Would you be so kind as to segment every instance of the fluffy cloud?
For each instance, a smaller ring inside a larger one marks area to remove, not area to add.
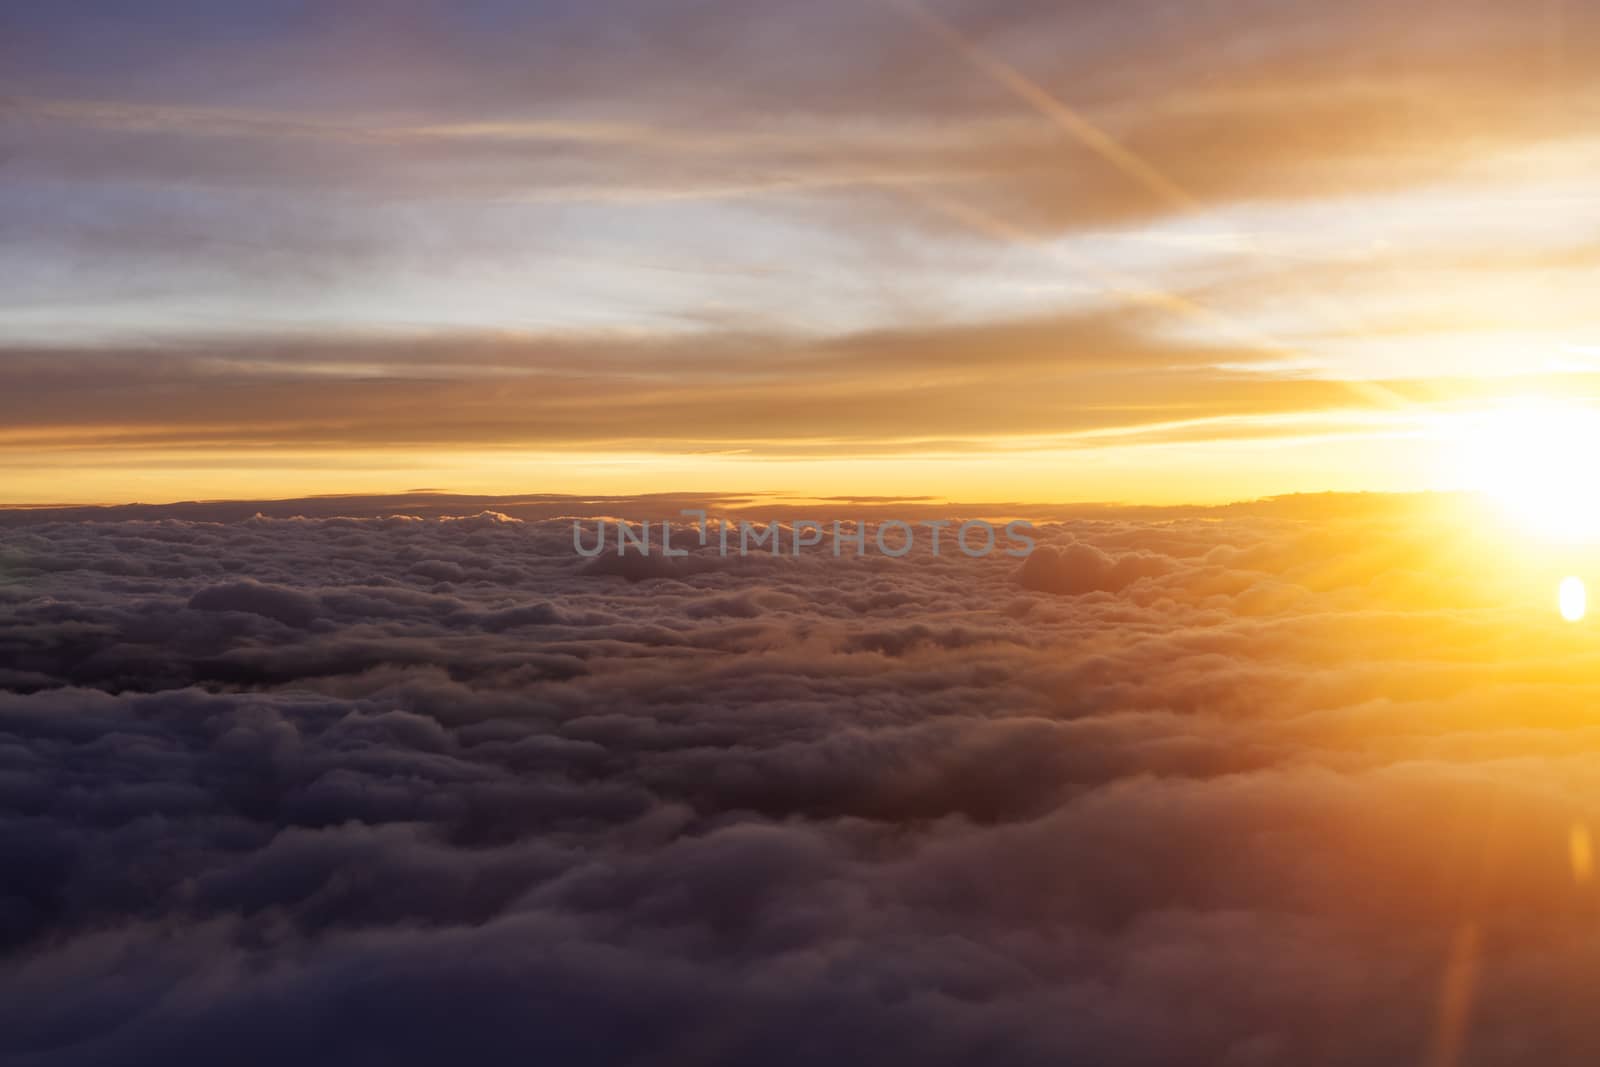
[[[1397,503],[1309,501],[1253,509],[1066,517],[1042,525],[1034,558],[691,558],[669,569],[577,558],[565,520],[517,515],[516,501],[478,517],[236,518],[224,509],[91,520],[12,514],[0,528],[0,1056],[19,1065],[530,1058],[570,1063],[1420,1063],[1588,1062],[1600,1046],[1584,997],[1600,944],[1585,933],[1600,904],[1583,863],[1600,739],[1590,720],[1600,653],[1523,587],[1525,565],[1444,549],[1453,523]]]
[[[1086,543],[1073,542],[1060,549],[1048,546],[1031,554],[1024,563],[1018,580],[1025,588],[1036,591],[1077,594],[1095,591],[1119,591],[1140,578],[1158,576],[1170,570],[1172,561],[1158,554],[1146,553],[1131,553],[1115,556]]]

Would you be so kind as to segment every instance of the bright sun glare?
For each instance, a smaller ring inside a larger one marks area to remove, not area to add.
[[[1458,425],[1463,433],[1459,451],[1463,466],[1461,476],[1465,485],[1491,495],[1517,524],[1542,538],[1569,544],[1600,540],[1600,487],[1593,476],[1593,464],[1600,451],[1600,415],[1583,405],[1546,400],[1527,400],[1507,404],[1488,412],[1464,417]]]
[[[1585,583],[1579,577],[1567,577],[1561,583],[1559,591],[1559,606],[1562,617],[1569,622],[1579,622],[1586,616],[1587,598]]]

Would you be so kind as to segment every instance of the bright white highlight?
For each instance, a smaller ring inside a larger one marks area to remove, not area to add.
[[[1585,584],[1581,578],[1569,576],[1562,581],[1559,590],[1559,607],[1562,617],[1569,622],[1579,622],[1585,617],[1587,609],[1587,596]]]

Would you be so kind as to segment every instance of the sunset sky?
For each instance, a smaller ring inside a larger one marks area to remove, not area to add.
[[[1552,402],[1576,425],[1600,390],[1600,334],[1591,303],[1600,255],[1599,8],[1561,0],[1119,3],[842,2],[245,4],[194,2],[6,4],[0,28],[0,503],[105,502],[407,490],[595,492],[758,489],[803,495],[914,493],[954,499],[1211,503],[1293,491],[1486,487],[1470,447],[1534,424]]]
[[[1600,0],[0,0],[0,1062],[9,1067],[477,1067],[1593,1067],[1600,1062],[1600,478]]]

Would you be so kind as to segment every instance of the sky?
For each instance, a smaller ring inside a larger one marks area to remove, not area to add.
[[[0,14],[0,504],[95,503],[405,491],[612,493],[757,490],[807,496],[904,492],[950,499],[1215,503],[1294,491],[1483,488],[1472,442],[1542,421],[1496,414],[1556,402],[1576,421],[1600,391],[1600,338],[1589,304],[1600,247],[1600,89],[1585,60],[1600,42],[1600,10],[1567,0],[1118,3],[950,0],[610,2],[90,3],[8,3]]]

